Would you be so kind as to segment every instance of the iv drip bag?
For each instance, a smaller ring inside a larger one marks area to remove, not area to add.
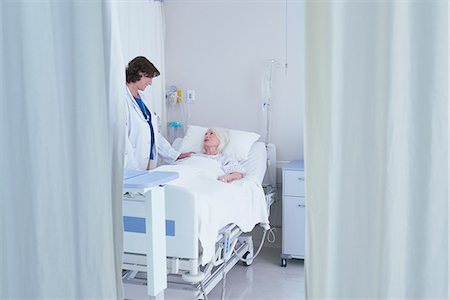
[[[264,71],[262,81],[262,98],[264,102],[265,103],[270,105],[270,101],[272,97],[273,88],[273,84],[275,75],[275,70],[281,65],[275,60],[272,59],[270,60],[265,61],[264,67]]]

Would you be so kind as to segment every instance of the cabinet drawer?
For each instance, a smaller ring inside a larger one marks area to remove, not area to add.
[[[283,195],[292,196],[305,196],[305,180],[304,171],[299,171],[285,170],[283,173]]]
[[[283,200],[282,238],[282,252],[286,254],[304,257],[305,251],[305,199],[304,197],[292,197],[286,196]]]

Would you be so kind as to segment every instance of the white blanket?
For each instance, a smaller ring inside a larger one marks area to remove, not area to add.
[[[269,225],[266,203],[263,190],[257,180],[251,174],[240,180],[236,180],[231,183],[224,183],[216,179],[224,174],[218,162],[205,157],[194,156],[183,160],[174,165],[167,165],[159,167],[158,170],[163,171],[174,171],[179,173],[179,178],[170,184],[186,188],[196,194],[196,198],[198,210],[199,226],[199,238],[203,251],[200,262],[203,266],[213,258],[215,249],[215,243],[219,230],[230,223],[234,223],[244,232],[248,232],[252,230],[256,224],[261,223],[268,229]]]

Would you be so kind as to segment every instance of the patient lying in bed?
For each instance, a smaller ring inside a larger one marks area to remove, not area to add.
[[[228,142],[229,138],[228,132],[224,129],[218,128],[209,128],[205,134],[203,142],[203,153],[194,155],[206,157],[212,159],[216,161],[220,164],[225,175],[219,176],[218,179],[219,180],[226,183],[231,182],[235,180],[243,178],[245,171],[241,164],[236,160],[232,158],[227,157],[222,154],[222,151]]]
[[[264,192],[261,186],[261,181],[251,168],[245,169],[241,163],[224,155],[222,151],[227,143],[227,139],[220,143],[222,136],[220,130],[214,132],[214,128],[209,130],[204,136],[202,153],[198,153],[187,158],[176,161],[174,165],[165,165],[158,167],[156,171],[167,171],[179,173],[179,177],[166,186],[175,186],[184,189],[195,197],[195,201],[198,220],[198,238],[203,251],[200,260],[202,266],[211,261],[215,253],[215,243],[219,230],[230,223],[236,224],[244,233],[252,230],[256,224],[269,224]],[[170,198],[166,203],[166,211],[178,211],[180,207],[170,207]],[[225,137],[227,137],[227,131],[225,131]],[[266,163],[264,158],[262,164]]]

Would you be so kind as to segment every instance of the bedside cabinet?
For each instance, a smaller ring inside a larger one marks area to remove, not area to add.
[[[303,160],[296,160],[290,162],[282,168],[282,243],[281,266],[286,267],[287,263],[287,259],[295,258],[304,259],[305,249],[305,221],[306,211],[305,188],[304,164]]]

